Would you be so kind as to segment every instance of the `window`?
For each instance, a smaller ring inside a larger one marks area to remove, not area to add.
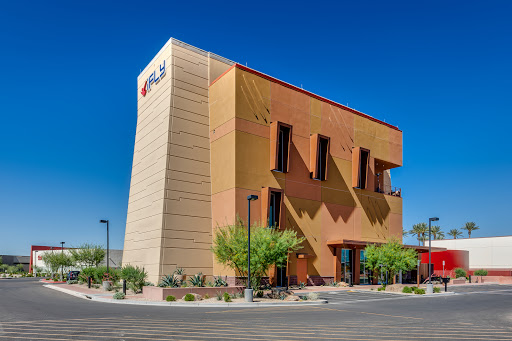
[[[363,189],[367,189],[368,187],[369,159],[370,161],[370,150],[358,147],[355,147],[352,152],[352,167],[353,172],[352,179],[352,183],[353,187]]]
[[[329,153],[330,145],[330,138],[319,134],[315,134],[310,137],[310,174],[312,179],[320,180],[322,181],[327,179],[327,170]]]
[[[282,172],[286,173],[289,169],[289,154],[292,135],[292,126],[281,122],[273,122],[270,126],[270,170]]]
[[[262,200],[262,220],[264,220],[266,226],[279,228],[282,224],[281,225],[281,220],[283,208],[283,190],[266,187],[262,188],[262,192],[261,196]]]

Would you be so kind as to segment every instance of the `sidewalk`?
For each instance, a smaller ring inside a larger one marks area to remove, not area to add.
[[[123,300],[116,300],[112,298],[113,292],[100,293],[96,290],[65,284],[43,284],[44,287],[55,290],[80,298],[105,303],[122,304],[162,306],[189,307],[210,307],[214,308],[221,307],[266,307],[289,306],[316,305],[326,304],[327,300],[307,301],[288,301],[266,302],[255,302],[251,303],[243,302],[224,302],[214,303],[197,301],[199,302],[175,302],[153,301],[148,300],[140,295],[127,295]]]

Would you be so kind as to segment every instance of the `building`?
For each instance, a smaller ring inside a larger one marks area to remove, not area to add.
[[[22,264],[23,266],[23,271],[28,272],[29,268],[29,263],[30,257],[28,256],[5,255],[0,255],[1,259],[1,263],[4,264],[11,266],[17,266],[18,264]]]
[[[303,250],[290,256],[288,266],[268,275],[277,280],[285,274],[291,282],[321,283],[332,279],[366,283],[369,273],[364,264],[364,249],[367,243],[382,242],[393,236],[402,240],[402,204],[401,189],[392,186],[390,170],[402,166],[402,132],[396,127],[367,115],[206,51],[201,50],[171,38],[138,77],[138,113],[123,259],[125,263],[142,266],[149,272],[149,281],[157,283],[162,275],[172,273],[177,266],[185,268],[187,275],[196,274],[236,276],[232,271],[216,263],[210,250],[215,229],[234,222],[237,213],[242,219],[247,220],[247,196],[254,193],[260,199],[252,204],[251,219],[283,229],[293,229],[307,238]]]
[[[491,237],[469,238],[454,239],[432,240],[432,246],[445,248],[449,250],[463,250],[468,253],[467,267],[458,265],[471,273],[475,270],[482,269],[487,270],[490,276],[512,276],[512,236],[500,236],[498,237]],[[439,259],[440,263],[445,258],[451,258],[444,252],[440,253],[439,257],[443,257],[443,259]],[[440,267],[433,261],[435,270]]]
[[[60,246],[45,246],[31,245],[31,256],[27,256],[27,270],[30,269],[30,272],[33,272],[33,267],[37,266],[47,271],[47,267],[43,259],[43,255],[48,252],[63,252],[69,254],[70,248],[63,248]],[[109,252],[109,266],[113,268],[118,268],[122,266],[122,262],[123,250],[111,249]],[[100,262],[99,266],[106,266],[107,257],[106,253],[104,259]],[[73,269],[80,270],[80,266],[78,265]]]

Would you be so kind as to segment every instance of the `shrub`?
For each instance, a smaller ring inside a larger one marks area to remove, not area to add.
[[[409,287],[405,286],[402,290],[402,293],[407,293],[409,294],[413,292],[413,289]]]
[[[457,268],[453,271],[455,271],[455,274],[456,278],[462,277],[466,277],[467,274],[465,270],[461,268]]]
[[[434,293],[440,293],[441,292],[441,288],[437,287],[434,287],[433,290]]]
[[[256,293],[256,297],[261,298],[262,298],[264,294],[262,290],[258,290]]]
[[[488,272],[488,271],[483,269],[479,269],[479,270],[474,271],[474,275],[477,276],[487,276]]]
[[[213,286],[216,287],[227,287],[228,285],[227,281],[222,278],[223,277],[217,276],[215,278],[214,276],[214,281]]]
[[[137,266],[137,268],[131,265],[127,265],[122,268],[121,273],[121,278],[126,280],[128,285],[130,289],[136,293],[141,291],[146,281],[147,276],[147,272]]]
[[[175,276],[167,275],[163,277],[160,283],[157,285],[160,287],[170,287],[174,288],[175,287],[179,287],[180,283],[180,282]]]
[[[414,293],[417,294],[425,294],[425,290],[420,288],[414,287]]]
[[[146,282],[145,281],[144,286],[155,286],[154,283],[150,282]]]
[[[220,301],[224,298],[223,297],[222,293],[218,292],[217,291],[216,296],[217,300]]]
[[[203,299],[209,299],[210,298],[209,294],[205,294],[203,297]]]
[[[190,294],[186,294],[183,299],[185,300],[183,301],[195,301],[195,297],[194,295],[189,293]]]
[[[121,292],[116,292],[113,296],[114,299],[119,300],[123,299],[125,298],[125,294]]]
[[[385,291],[386,289],[386,287],[384,286],[380,287],[376,290],[381,291]]]
[[[232,302],[231,295],[230,297],[229,293],[226,292],[223,294],[223,298],[225,302]]]
[[[192,276],[189,281],[192,286],[197,287],[204,287],[205,281],[205,279],[202,273],[200,272],[197,274]]]
[[[304,289],[306,286],[307,285],[303,282],[300,282],[299,285],[299,289]]]
[[[180,267],[177,267],[174,272],[174,274],[181,275],[185,274],[184,273],[184,269]]]
[[[309,293],[308,296],[308,300],[317,300],[319,297],[318,293],[312,292],[313,293]]]
[[[187,282],[182,282],[181,285],[181,287],[185,288],[189,286],[188,285]]]
[[[176,297],[172,295],[170,295],[166,297],[166,301],[169,302],[176,301]]]
[[[77,284],[78,282],[78,280],[69,280],[65,283],[70,284]]]

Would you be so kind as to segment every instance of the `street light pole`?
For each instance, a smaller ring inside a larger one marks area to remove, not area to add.
[[[106,223],[107,225],[107,260],[106,264],[107,268],[107,273],[110,274],[109,271],[109,220],[100,220],[100,223]]]
[[[429,281],[427,287],[427,293],[433,293],[433,286],[431,280],[432,273],[431,272],[431,222],[433,221],[437,221],[440,219],[436,217],[432,217],[434,218],[429,218],[429,262],[428,269]]]
[[[251,280],[250,263],[250,207],[251,201],[259,199],[257,195],[250,195],[247,197],[248,203],[248,273],[247,288],[245,289],[245,293],[244,297],[246,302],[253,302],[253,290],[251,287],[251,283],[250,278]]]
[[[65,242],[60,242],[61,244],[61,253],[63,256],[63,249]],[[61,266],[61,277],[62,281],[64,279],[63,276],[63,263]]]

